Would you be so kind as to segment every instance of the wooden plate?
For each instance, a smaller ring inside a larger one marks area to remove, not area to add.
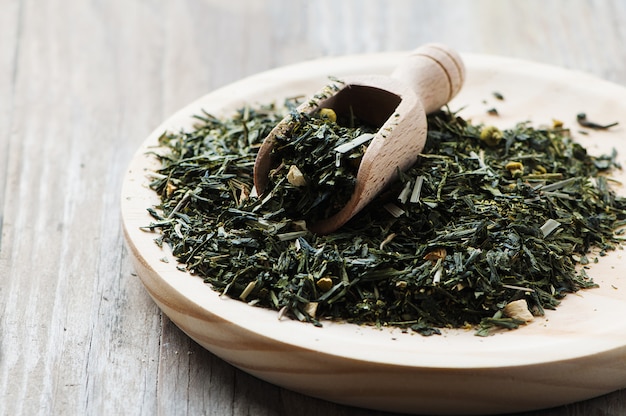
[[[185,107],[157,128],[137,151],[125,177],[122,195],[123,225],[136,270],[150,295],[169,318],[194,340],[229,363],[268,382],[329,401],[368,408],[410,413],[447,414],[491,414],[551,407],[598,396],[626,386],[626,284],[624,251],[618,250],[603,258],[588,271],[601,287],[567,296],[560,308],[522,328],[482,338],[467,330],[445,330],[441,336],[422,337],[395,330],[327,323],[321,328],[286,319],[278,320],[275,313],[220,296],[199,279],[176,269],[176,260],[153,242],[155,235],[139,229],[152,221],[145,209],[158,203],[157,196],[147,188],[146,173],[157,164],[146,152],[155,145],[163,130],[190,127],[192,115],[203,109],[217,115],[227,115],[245,103],[281,102],[287,96],[312,93],[327,83],[327,76],[367,73],[389,74],[405,53],[387,53],[324,59],[273,70],[239,81],[207,95]],[[467,68],[467,83],[450,107],[454,110],[463,107],[462,116],[509,128],[519,121],[530,120],[537,124],[552,124],[552,118],[562,120],[591,153],[598,154],[617,149],[622,165],[626,166],[626,89],[581,73],[523,61],[487,56],[463,55]],[[575,116],[582,111],[597,122],[621,122],[609,131],[579,134]],[[489,116],[486,109],[496,107],[500,116]],[[493,91],[504,95],[504,101],[494,99]],[[624,182],[626,177],[619,171],[614,177]]]

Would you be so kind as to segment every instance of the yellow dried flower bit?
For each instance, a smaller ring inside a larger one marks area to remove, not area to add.
[[[513,161],[512,162],[508,162],[505,167],[506,169],[510,171],[515,170],[519,170],[524,168],[523,164],[521,162]]]
[[[514,178],[520,177],[523,175],[524,171],[524,167],[522,163],[520,162],[519,162],[514,161],[510,162],[505,165],[505,169],[509,171]]]
[[[172,196],[173,193],[177,190],[177,186],[175,185],[170,181],[168,181],[166,187],[166,195],[168,198]]]
[[[333,286],[333,282],[331,277],[327,276],[319,279],[316,283],[317,287],[324,292],[326,292],[332,288]]]
[[[319,114],[320,118],[330,120],[328,121],[336,122],[337,118],[335,111],[329,108],[323,108],[319,110]]]
[[[401,281],[397,281],[395,285],[397,289],[405,289],[407,287],[408,283],[406,281],[402,280]]]
[[[486,126],[481,130],[480,135],[480,140],[489,146],[494,147],[499,144],[503,137],[501,130],[494,126]]]

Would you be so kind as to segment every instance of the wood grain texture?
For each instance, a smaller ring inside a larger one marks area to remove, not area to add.
[[[626,86],[626,4],[619,0],[549,0],[407,1],[261,0],[109,1],[103,2],[16,0],[0,0],[0,415],[10,414],[245,415],[303,415],[382,416],[388,414],[336,405],[281,389],[241,372],[202,349],[162,316],[135,276],[122,237],[119,208],[122,177],[133,153],[150,131],[176,110],[215,88],[267,69],[317,57],[392,50],[408,50],[430,41],[444,42],[461,51],[504,55],[549,63],[587,72]],[[626,391],[559,408],[524,414],[538,416],[620,415],[626,413]]]

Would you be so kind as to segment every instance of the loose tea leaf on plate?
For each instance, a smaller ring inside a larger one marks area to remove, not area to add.
[[[595,286],[583,268],[593,253],[616,249],[621,242],[620,229],[626,221],[626,199],[611,190],[610,170],[618,167],[614,155],[590,156],[562,126],[541,129],[524,122],[505,130],[471,123],[446,110],[430,115],[427,145],[413,167],[400,175],[400,180],[338,231],[321,237],[306,230],[306,220],[325,214],[350,194],[359,158],[373,128],[359,124],[359,120],[336,120],[326,114],[315,116],[294,113],[295,102],[289,99],[283,109],[272,105],[242,108],[232,117],[217,118],[205,113],[197,116],[197,125],[189,131],[164,132],[154,153],[163,166],[154,174],[151,186],[161,198],[160,206],[147,209],[155,220],[144,229],[161,231],[155,242],[169,245],[181,269],[201,277],[218,292],[254,305],[274,309],[282,315],[321,326],[326,319],[372,325],[398,327],[428,335],[440,333],[440,328],[476,327],[478,335],[487,335],[497,328],[515,328],[528,321],[505,313],[508,304],[525,300],[531,315],[541,316],[545,309],[555,309],[566,294]],[[263,139],[288,111],[299,123],[290,136],[282,138],[283,161],[273,173],[271,186],[261,197],[254,194],[252,174],[256,151]]]

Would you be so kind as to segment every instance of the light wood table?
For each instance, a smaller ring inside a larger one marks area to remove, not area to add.
[[[162,315],[134,275],[123,240],[119,211],[121,182],[132,155],[151,130],[180,107],[218,87],[264,70],[318,57],[393,50],[408,50],[430,41],[444,42],[463,52],[510,56],[581,70],[626,86],[626,2],[569,0],[481,1],[378,1],[232,0],[142,1],[0,0],[0,415],[200,415],[309,415],[382,416],[386,413],[344,407],[281,389],[241,372],[199,347]],[[555,409],[526,413],[533,416],[626,415],[626,389],[601,397]]]

